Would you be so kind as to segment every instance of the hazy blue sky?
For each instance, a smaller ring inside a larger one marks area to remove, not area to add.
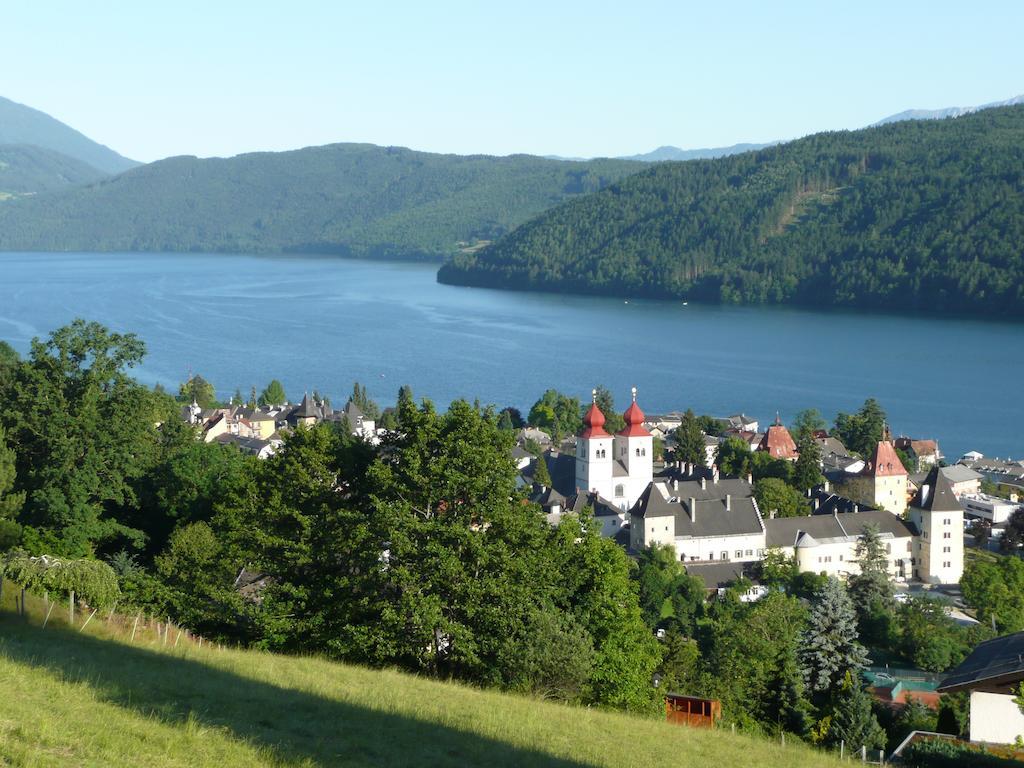
[[[0,94],[41,109],[128,156],[145,161],[176,154],[225,155],[344,141],[402,145],[430,151],[580,155],[614,155],[645,151],[666,143],[689,148],[794,137],[823,129],[859,127],[902,109],[980,104],[1024,93],[1024,2],[912,2],[905,0],[838,2],[560,2],[300,2],[97,2],[5,3],[0,51]]]

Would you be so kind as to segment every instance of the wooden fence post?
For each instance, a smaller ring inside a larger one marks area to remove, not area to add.
[[[74,619],[75,597],[75,593],[72,589],[69,593],[69,622],[70,626],[74,627]]]
[[[139,620],[141,615],[141,610],[136,616],[134,622],[130,639],[130,642],[134,642],[134,640]]]
[[[27,615],[25,600],[25,596],[26,592],[25,588],[22,588],[20,594],[20,614],[24,619]]]
[[[108,615],[108,619],[106,620],[109,622],[111,621],[116,609],[119,600],[115,600],[111,609]]]
[[[845,748],[845,740],[841,740],[840,749],[840,759],[842,760],[844,756]]]

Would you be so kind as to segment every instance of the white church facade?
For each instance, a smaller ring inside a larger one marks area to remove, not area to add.
[[[645,416],[636,402],[636,387],[632,391],[633,402],[623,415],[625,427],[612,436],[604,428],[607,419],[594,401],[584,418],[584,428],[577,440],[575,477],[577,490],[595,493],[622,511],[623,517],[653,481],[653,437],[643,426]]]

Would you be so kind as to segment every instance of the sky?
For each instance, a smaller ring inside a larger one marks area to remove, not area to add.
[[[694,2],[518,0],[514,2],[241,2],[5,2],[0,50],[0,95],[40,109],[131,158],[146,162],[173,155],[222,156],[340,142],[366,142],[438,152],[580,156],[614,156],[648,151],[664,144],[694,148],[793,138],[822,130],[858,128],[904,109],[975,105],[1024,94],[1024,2],[913,0]]]

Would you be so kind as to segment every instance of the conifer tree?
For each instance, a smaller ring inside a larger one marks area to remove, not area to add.
[[[283,386],[279,380],[273,379],[267,386],[260,395],[258,401],[260,405],[280,405],[287,402],[287,398]]]
[[[823,479],[821,472],[821,451],[816,441],[811,437],[800,437],[796,443],[799,456],[794,464],[791,485],[799,491],[804,492],[820,484]]]
[[[812,707],[806,696],[806,687],[792,647],[784,647],[778,654],[776,671],[768,683],[766,700],[775,706],[775,714],[779,727],[783,730],[801,737],[808,733],[813,723]]]
[[[704,435],[699,422],[692,410],[688,409],[682,418],[681,423],[675,432],[676,444],[675,456],[677,460],[702,466],[706,464],[706,456]]]
[[[857,616],[860,635],[869,641],[881,643],[888,639],[889,631],[895,611],[893,595],[893,584],[890,578],[888,557],[877,525],[871,524],[865,527],[856,547],[857,563],[861,572],[850,577],[848,583],[848,591]]]
[[[868,749],[885,747],[886,736],[872,710],[871,699],[864,686],[855,672],[847,671],[842,681],[841,687],[835,698],[832,709],[831,725],[826,737],[827,743],[837,747],[843,741],[849,751],[854,751],[865,745]]]
[[[552,485],[552,480],[548,469],[546,460],[544,454],[536,459],[533,480],[535,484],[550,488]]]
[[[834,577],[830,577],[813,597],[807,628],[802,634],[799,655],[805,678],[811,691],[825,691],[840,685],[848,673],[856,675],[869,663],[866,650],[858,641],[856,614],[844,586]]]

